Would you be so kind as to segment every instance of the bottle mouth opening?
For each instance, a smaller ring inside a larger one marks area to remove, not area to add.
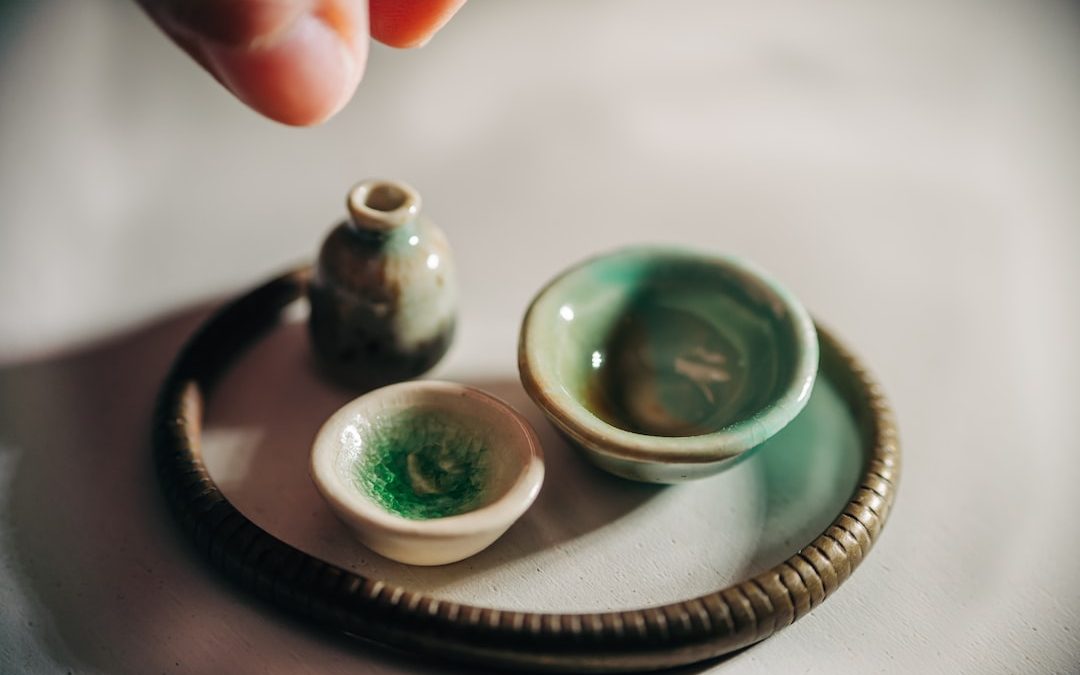
[[[402,182],[390,180],[366,180],[353,187],[347,198],[347,205],[353,225],[358,229],[372,231],[387,231],[404,225],[415,219],[420,209],[420,196],[413,188]]]
[[[369,189],[363,201],[364,205],[373,210],[384,212],[395,211],[406,203],[408,199],[407,193],[398,186],[390,183],[379,183]]]

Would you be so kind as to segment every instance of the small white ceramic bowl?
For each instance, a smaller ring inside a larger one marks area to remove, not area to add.
[[[504,533],[533,504],[544,478],[543,454],[538,438],[528,422],[505,402],[475,388],[446,382],[416,381],[386,386],[359,397],[339,409],[320,429],[312,447],[311,472],[316,486],[333,509],[367,547],[388,558],[415,565],[439,565],[458,561],[482,551]]]

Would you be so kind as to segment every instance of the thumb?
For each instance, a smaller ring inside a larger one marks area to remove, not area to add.
[[[311,125],[324,121],[343,107],[353,94],[363,74],[368,50],[367,0],[139,0],[147,12],[171,38],[241,100],[257,111],[277,121],[292,125]]]

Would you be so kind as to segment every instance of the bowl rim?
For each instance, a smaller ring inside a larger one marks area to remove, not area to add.
[[[518,352],[519,374],[527,393],[555,425],[588,450],[620,459],[649,463],[710,463],[730,459],[758,446],[790,422],[808,403],[818,370],[819,348],[814,321],[799,300],[773,277],[755,264],[736,256],[700,251],[678,246],[648,244],[629,246],[591,256],[562,271],[538,292],[527,309],[520,332]],[[777,397],[756,413],[711,433],[688,436],[663,436],[643,434],[620,428],[598,417],[563,387],[541,358],[535,337],[546,305],[572,276],[596,264],[626,258],[647,258],[685,263],[706,263],[732,272],[741,280],[753,281],[784,312],[781,320],[790,324],[794,337],[795,359],[790,378]]]
[[[538,496],[545,474],[542,446],[533,428],[521,414],[501,399],[472,386],[435,380],[419,380],[393,384],[370,391],[344,404],[323,423],[312,443],[310,472],[318,490],[336,511],[347,515],[356,526],[404,537],[421,537],[431,539],[450,539],[504,529],[521,517]],[[497,413],[497,419],[513,431],[518,441],[514,443],[514,457],[518,459],[519,469],[516,478],[502,494],[481,507],[451,516],[429,519],[413,520],[388,512],[363,495],[354,485],[348,484],[334,467],[341,445],[337,440],[338,431],[347,421],[364,414],[385,399],[401,394],[409,398],[423,394],[433,397],[426,402],[465,397],[474,405],[484,406]]]

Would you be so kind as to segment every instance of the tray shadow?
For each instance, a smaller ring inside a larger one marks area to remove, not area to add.
[[[44,357],[0,365],[0,458],[12,483],[2,486],[4,520],[0,542],[9,559],[0,566],[0,579],[11,577],[23,613],[40,621],[40,648],[53,662],[116,673],[154,672],[175,666],[190,672],[287,673],[306,666],[324,672],[354,671],[357,665],[413,672],[478,672],[441,663],[419,661],[323,634],[268,608],[219,580],[179,534],[159,495],[148,445],[150,412],[157,389],[179,346],[207,315],[209,305],[183,311],[114,337]],[[491,548],[468,561],[439,568],[414,568],[382,559],[353,542],[315,493],[307,473],[307,448],[323,418],[354,395],[321,382],[308,356],[303,325],[285,325],[258,344],[223,382],[209,405],[206,446],[211,473],[246,515],[289,543],[365,574],[430,592],[601,530],[636,513],[644,504],[678,498],[689,490],[642,485],[619,480],[586,464],[547,423],[512,376],[465,380],[508,401],[531,419],[545,446],[548,467],[547,486],[531,511]],[[723,573],[738,578],[772,565],[801,546],[844,499],[853,459],[850,455],[822,453],[816,439],[833,432],[813,421],[802,421],[781,445],[762,451],[707,489],[716,490],[725,481],[758,483],[763,494],[753,555]],[[699,673],[732,657],[670,671]],[[823,399],[810,405],[827,408],[832,403]]]
[[[29,358],[0,362],[0,583],[5,611],[0,623],[0,644],[10,637],[14,656],[31,672],[106,672],[121,675],[167,672],[285,675],[298,672],[472,673],[477,669],[402,654],[333,635],[278,611],[224,581],[199,556],[165,508],[156,479],[149,442],[153,399],[179,346],[214,308],[208,303],[164,316],[116,335]]]

